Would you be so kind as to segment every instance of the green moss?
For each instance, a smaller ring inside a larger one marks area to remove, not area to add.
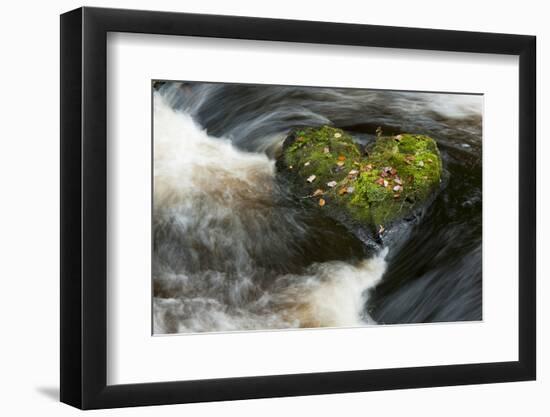
[[[435,141],[428,136],[406,134],[378,138],[367,150],[367,156],[363,154],[350,135],[339,129],[324,126],[320,128],[307,128],[295,132],[295,140],[285,148],[283,156],[286,169],[293,172],[301,188],[310,195],[321,189],[324,193],[313,198],[324,198],[331,207],[343,208],[354,218],[374,226],[387,224],[406,215],[426,200],[439,185],[442,169],[441,157]]]
[[[363,210],[368,209],[373,224],[385,224],[405,215],[429,196],[439,184],[442,170],[441,158],[435,141],[427,136],[406,134],[393,137],[383,137],[378,139],[372,148],[367,161],[373,166],[373,171],[362,175],[358,179],[357,191],[350,200],[351,205]],[[385,167],[391,167],[390,174],[383,179],[388,182],[386,187],[376,182],[381,180],[380,172]],[[402,187],[396,191],[393,187]]]
[[[353,141],[352,137],[341,130],[326,126],[319,128],[306,128],[295,132],[295,140],[284,153],[286,165],[300,176],[306,179],[312,175],[316,176],[311,185],[319,188],[326,187],[326,183],[333,181],[341,181],[352,168],[354,162],[358,163],[361,159],[361,153]]]

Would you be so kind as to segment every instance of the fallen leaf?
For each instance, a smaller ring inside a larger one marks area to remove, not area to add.
[[[346,159],[347,158],[343,155],[339,155],[338,158],[339,161],[345,161]]]
[[[327,183],[327,186],[331,188],[335,187],[337,184],[337,182],[335,181],[331,181]]]
[[[324,194],[324,190],[320,189],[318,189],[314,191],[313,196],[316,197],[320,195],[323,195]]]
[[[384,225],[379,225],[379,229],[378,233],[380,236],[383,232],[384,234],[385,228],[382,226]]]
[[[388,187],[389,183],[387,180],[383,180],[383,185],[384,187]]]
[[[394,182],[399,185],[402,185],[402,181],[400,177],[398,176],[397,175],[394,179]]]
[[[356,180],[359,173],[359,171],[354,169],[352,169],[348,174],[348,178],[352,180]]]
[[[325,154],[330,153],[330,151],[329,147],[324,147],[323,151]]]
[[[397,174],[397,170],[395,168],[391,168],[391,172],[390,170],[391,175],[395,175]]]
[[[365,170],[367,171],[371,171],[373,168],[372,164],[368,164],[365,166]]]
[[[344,166],[345,162],[343,161],[338,161],[337,164],[337,166],[341,167]]]
[[[312,175],[308,177],[307,180],[308,183],[312,183],[316,178],[316,176],[314,175]]]
[[[403,187],[399,185],[397,185],[393,187],[393,191],[396,192],[402,191]]]
[[[342,135],[342,134],[337,132],[337,133],[334,134],[335,139],[336,138],[340,138]]]
[[[397,193],[392,196],[397,199],[398,198],[400,197],[400,193]]]
[[[338,192],[339,195],[343,195],[343,194],[347,193],[347,189],[345,188],[341,188]]]
[[[386,181],[382,178],[378,178],[375,182],[377,184],[381,186],[384,186],[384,181]]]
[[[309,160],[308,162],[304,163],[304,166],[309,166],[310,164]]]
[[[326,201],[322,198],[320,199],[319,200],[319,206],[323,207],[326,203]]]
[[[398,142],[399,141],[402,139],[402,135],[400,134],[398,135],[396,135],[395,138]]]

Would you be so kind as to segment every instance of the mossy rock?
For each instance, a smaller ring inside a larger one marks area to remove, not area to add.
[[[436,142],[428,136],[411,134],[402,134],[394,136],[378,136],[375,142],[363,147],[354,142],[352,136],[342,130],[327,126],[315,128],[304,128],[293,131],[284,142],[282,153],[277,164],[279,171],[289,177],[294,187],[302,197],[308,196],[321,209],[326,210],[337,217],[343,216],[380,230],[380,226],[387,228],[391,223],[408,216],[428,201],[439,186],[442,172],[442,161]]]

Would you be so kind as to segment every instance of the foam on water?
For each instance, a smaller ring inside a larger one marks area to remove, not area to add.
[[[368,290],[379,282],[386,268],[385,251],[375,257],[350,263],[338,261],[315,263],[304,269],[302,273],[286,273],[285,260],[301,256],[301,244],[307,231],[298,210],[285,204],[285,191],[276,184],[274,162],[262,153],[245,152],[236,148],[228,138],[210,136],[194,119],[189,111],[177,111],[162,94],[154,94],[154,223],[153,282],[155,295],[153,305],[154,333],[166,333],[268,329],[298,327],[322,327],[356,326],[374,322],[363,312]]]

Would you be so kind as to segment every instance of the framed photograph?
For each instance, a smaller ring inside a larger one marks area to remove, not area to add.
[[[535,37],[531,36],[83,7],[61,15],[61,402],[85,409],[534,380],[536,375],[536,242]]]

